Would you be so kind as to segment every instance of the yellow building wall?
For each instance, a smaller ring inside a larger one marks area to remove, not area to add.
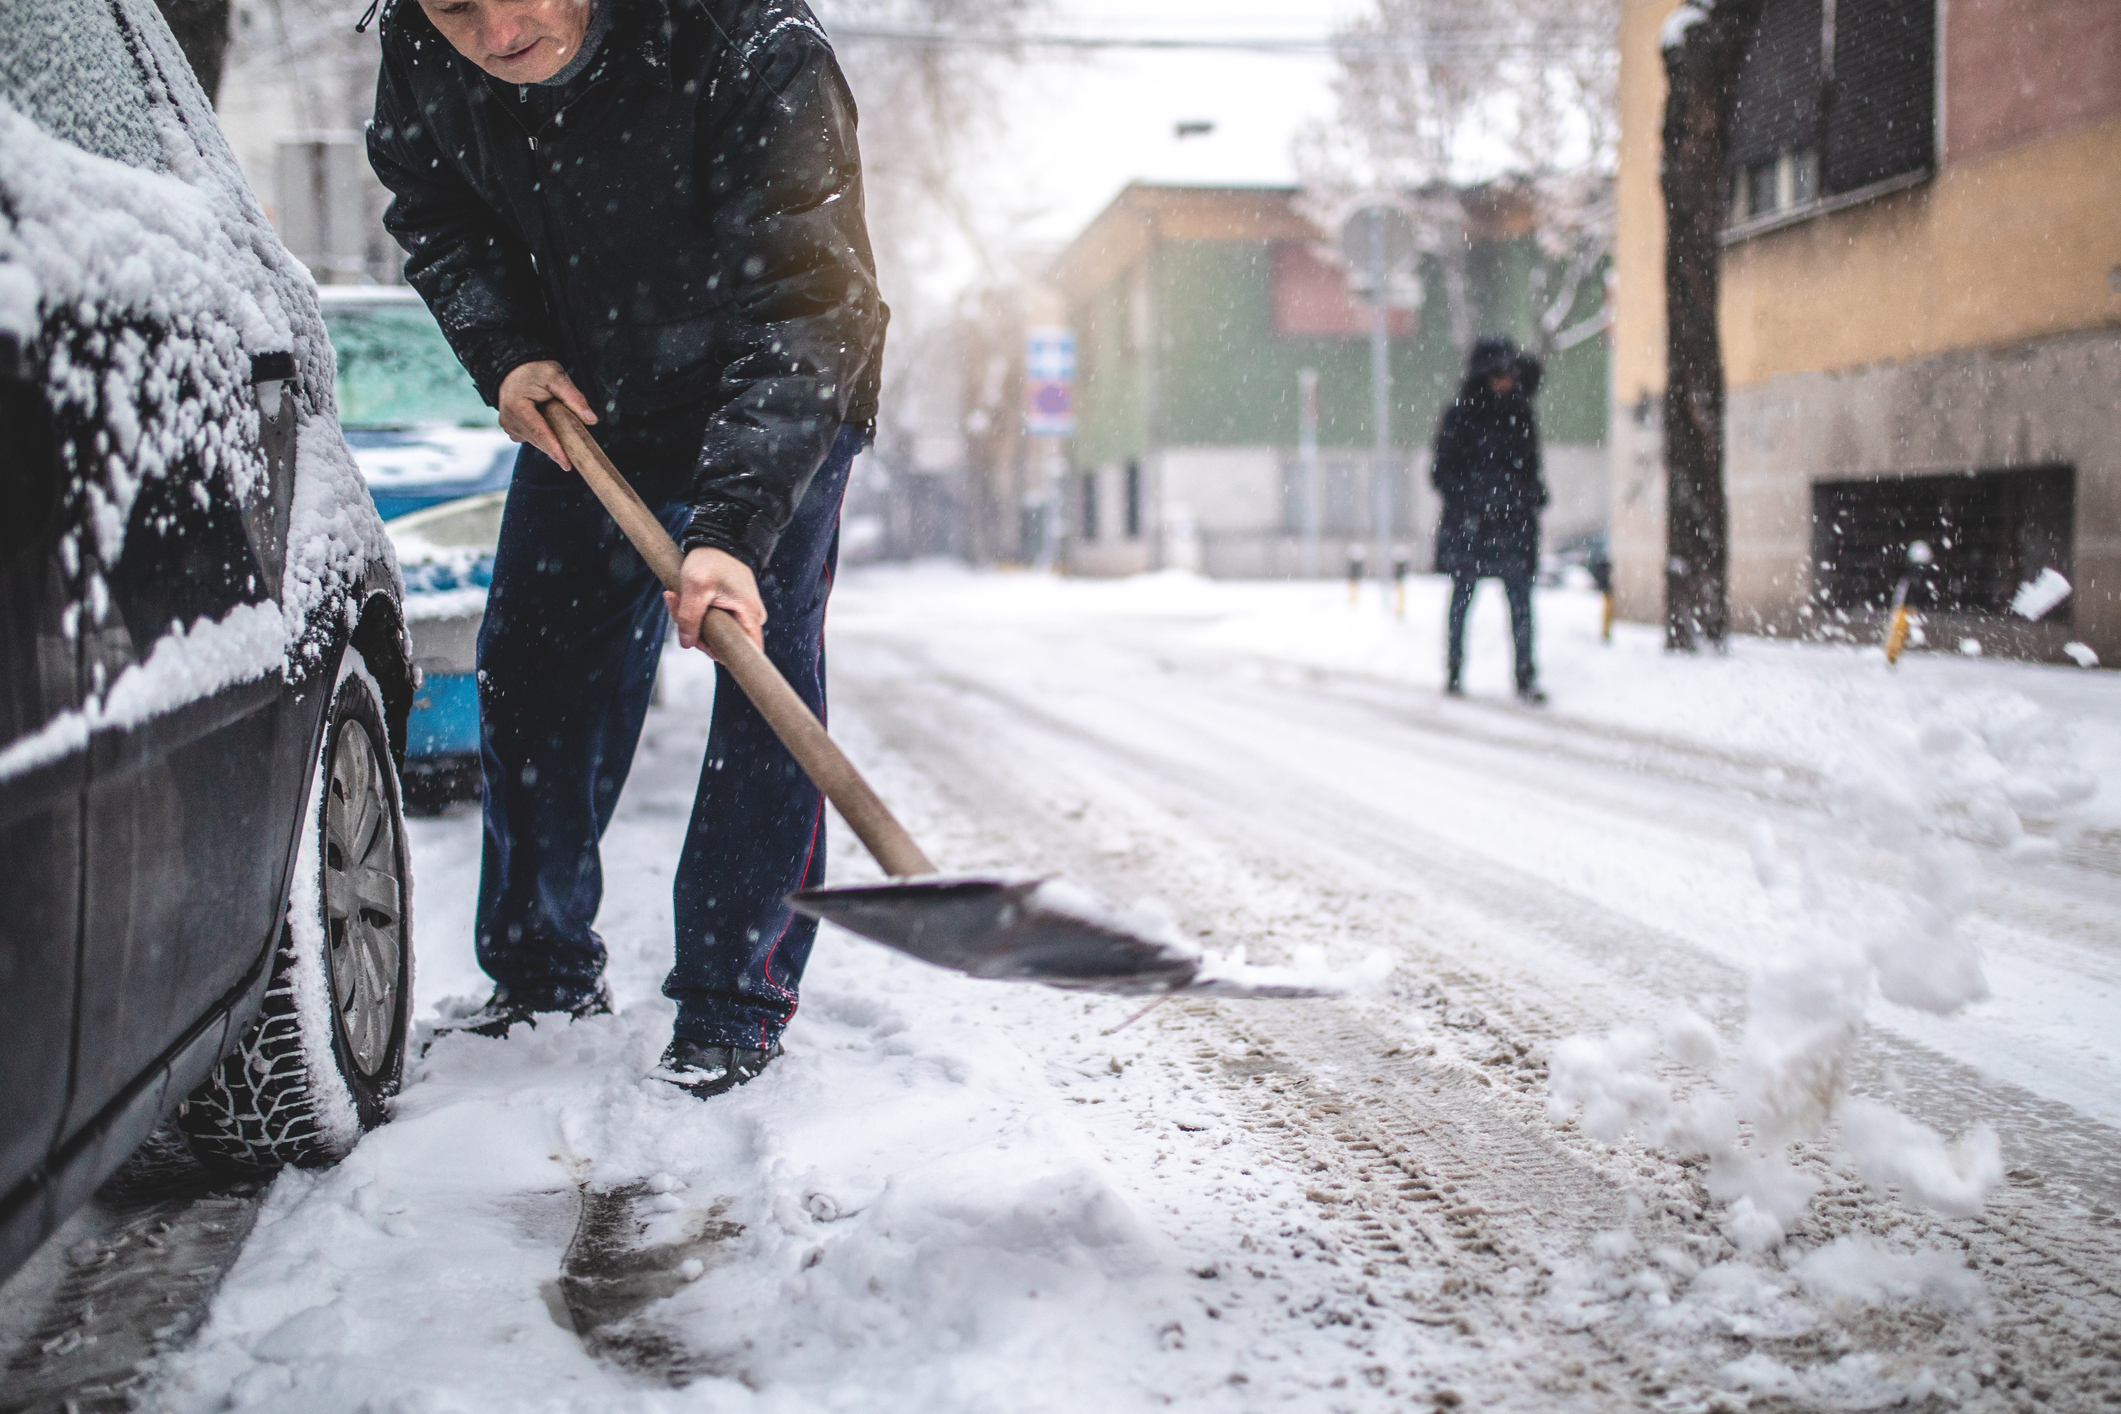
[[[1721,314],[1727,379],[1733,389],[1759,384],[1779,375],[1910,361],[1956,350],[2006,344],[2121,324],[2121,291],[2109,286],[2109,272],[2121,266],[2121,119],[1946,166],[1930,183],[1735,244],[1725,252]]]
[[[1622,15],[1618,96],[1620,134],[1616,180],[1612,371],[1616,408],[1634,404],[1643,394],[1660,394],[1665,384],[1665,341],[1663,267],[1665,226],[1659,180],[1662,116],[1666,90],[1659,36],[1665,20],[1679,0],[1626,0]]]
[[[1743,241],[1726,250],[1720,313],[1727,381],[1734,390],[1787,373],[1832,371],[2121,324],[2121,294],[2110,277],[2121,265],[2121,120],[2110,121],[1947,165],[1935,179],[1916,187]],[[1614,397],[1624,407],[1664,386],[1663,215],[1658,183],[1664,80],[1658,33],[1676,0],[1632,0],[1623,14],[1615,268]]]

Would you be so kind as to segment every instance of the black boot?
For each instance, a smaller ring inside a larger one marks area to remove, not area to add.
[[[497,986],[491,998],[480,1008],[436,1029],[436,1038],[456,1032],[463,1032],[503,1040],[516,1024],[526,1023],[535,1028],[539,1017],[562,1017],[569,1021],[612,1013],[609,987],[601,980],[592,992],[575,998],[545,996],[536,998],[512,996],[505,986]]]
[[[1533,682],[1527,681],[1519,684],[1516,694],[1519,701],[1528,706],[1544,706],[1547,702],[1547,695]]]
[[[765,1049],[703,1045],[677,1037],[667,1048],[654,1075],[703,1100],[727,1092],[759,1076],[770,1062],[783,1053],[778,1042]]]

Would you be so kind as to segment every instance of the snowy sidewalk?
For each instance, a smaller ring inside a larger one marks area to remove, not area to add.
[[[1683,743],[1772,766],[1821,769],[1869,742],[1882,741],[1923,713],[1953,702],[2006,711],[2019,698],[2070,729],[2073,763],[2100,783],[2094,804],[2073,823],[2121,828],[2121,673],[1912,650],[1891,668],[1876,645],[1842,646],[1735,636],[1725,652],[1682,657],[1664,653],[1662,627],[1618,622],[1611,643],[1599,642],[1600,599],[1588,590],[1556,589],[1535,594],[1539,669],[1555,717],[1601,726],[1630,738]],[[1032,575],[989,576],[954,594],[967,572],[939,564],[871,571],[860,583],[866,613],[917,612],[931,601],[947,601],[953,620],[1018,624],[1025,632],[1093,620],[1158,622],[1173,645],[1361,676],[1437,693],[1444,682],[1442,640],[1450,581],[1431,575],[1409,577],[1404,621],[1394,618],[1377,584],[1367,581],[1351,606],[1344,583],[1218,582],[1177,571],[1122,580],[1064,580]],[[1512,669],[1506,608],[1498,581],[1481,584],[1468,627],[1468,700],[1509,707]]]
[[[828,930],[813,959],[788,1054],[761,1081],[706,1106],[648,1078],[675,1014],[656,992],[669,959],[668,877],[686,818],[713,687],[703,659],[674,657],[606,853],[608,898],[601,919],[620,1014],[499,1042],[451,1036],[414,1065],[394,1118],[334,1171],[281,1178],[203,1336],[162,1389],[169,1407],[403,1411],[574,1409],[1076,1410],[1182,1402],[1234,1407],[1380,1378],[1374,1357],[1285,1330],[1288,1302],[1341,1313],[1329,1243],[1306,1239],[1300,1176],[1273,1173],[1227,1132],[1132,1073],[1156,1042],[1148,1027],[1103,1037],[1140,1004],[974,984]],[[698,1276],[600,1362],[564,1327],[558,1278],[583,1189],[608,1191],[645,1184],[643,1245],[706,1236]],[[483,993],[469,950],[479,840],[475,810],[414,823],[422,1015],[441,997]],[[1432,1385],[1457,1363],[1419,1326],[1397,1333],[1395,1364]],[[1246,1306],[1231,1257],[1276,1269],[1257,1321],[1223,1317]],[[835,875],[873,871],[838,830]],[[669,1373],[695,1382],[669,1393]]]

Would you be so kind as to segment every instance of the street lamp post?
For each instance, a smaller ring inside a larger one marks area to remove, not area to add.
[[[1301,569],[1305,578],[1316,578],[1320,572],[1321,489],[1319,483],[1318,450],[1318,375],[1316,368],[1299,369],[1299,418],[1298,441],[1300,480]]]
[[[1422,298],[1416,271],[1418,248],[1415,230],[1408,214],[1387,200],[1369,203],[1351,216],[1342,229],[1341,250],[1355,294],[1370,305],[1372,424],[1371,502],[1373,551],[1368,557],[1383,586],[1390,586],[1394,531],[1396,466],[1391,431],[1390,311],[1394,308],[1418,308]]]
[[[1391,380],[1387,297],[1386,207],[1374,206],[1367,210],[1368,275],[1371,294],[1371,366],[1373,445],[1372,471],[1373,535],[1375,550],[1371,560],[1379,572],[1381,586],[1388,584],[1393,505],[1390,423],[1391,415]]]

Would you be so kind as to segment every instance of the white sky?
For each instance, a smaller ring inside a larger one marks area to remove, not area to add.
[[[1062,243],[1076,233],[1130,180],[1248,183],[1292,181],[1291,139],[1307,121],[1332,116],[1332,62],[1326,55],[1260,55],[1221,51],[1110,51],[1079,54],[1040,51],[1012,75],[1006,138],[991,147],[981,188],[1022,219],[1025,242]],[[1141,0],[1122,11],[1116,0],[1054,0],[1050,19],[1034,22],[1035,28],[1098,34],[1258,38],[1322,38],[1366,7],[1358,0]],[[1212,121],[1212,134],[1179,141],[1173,127],[1180,120]]]

